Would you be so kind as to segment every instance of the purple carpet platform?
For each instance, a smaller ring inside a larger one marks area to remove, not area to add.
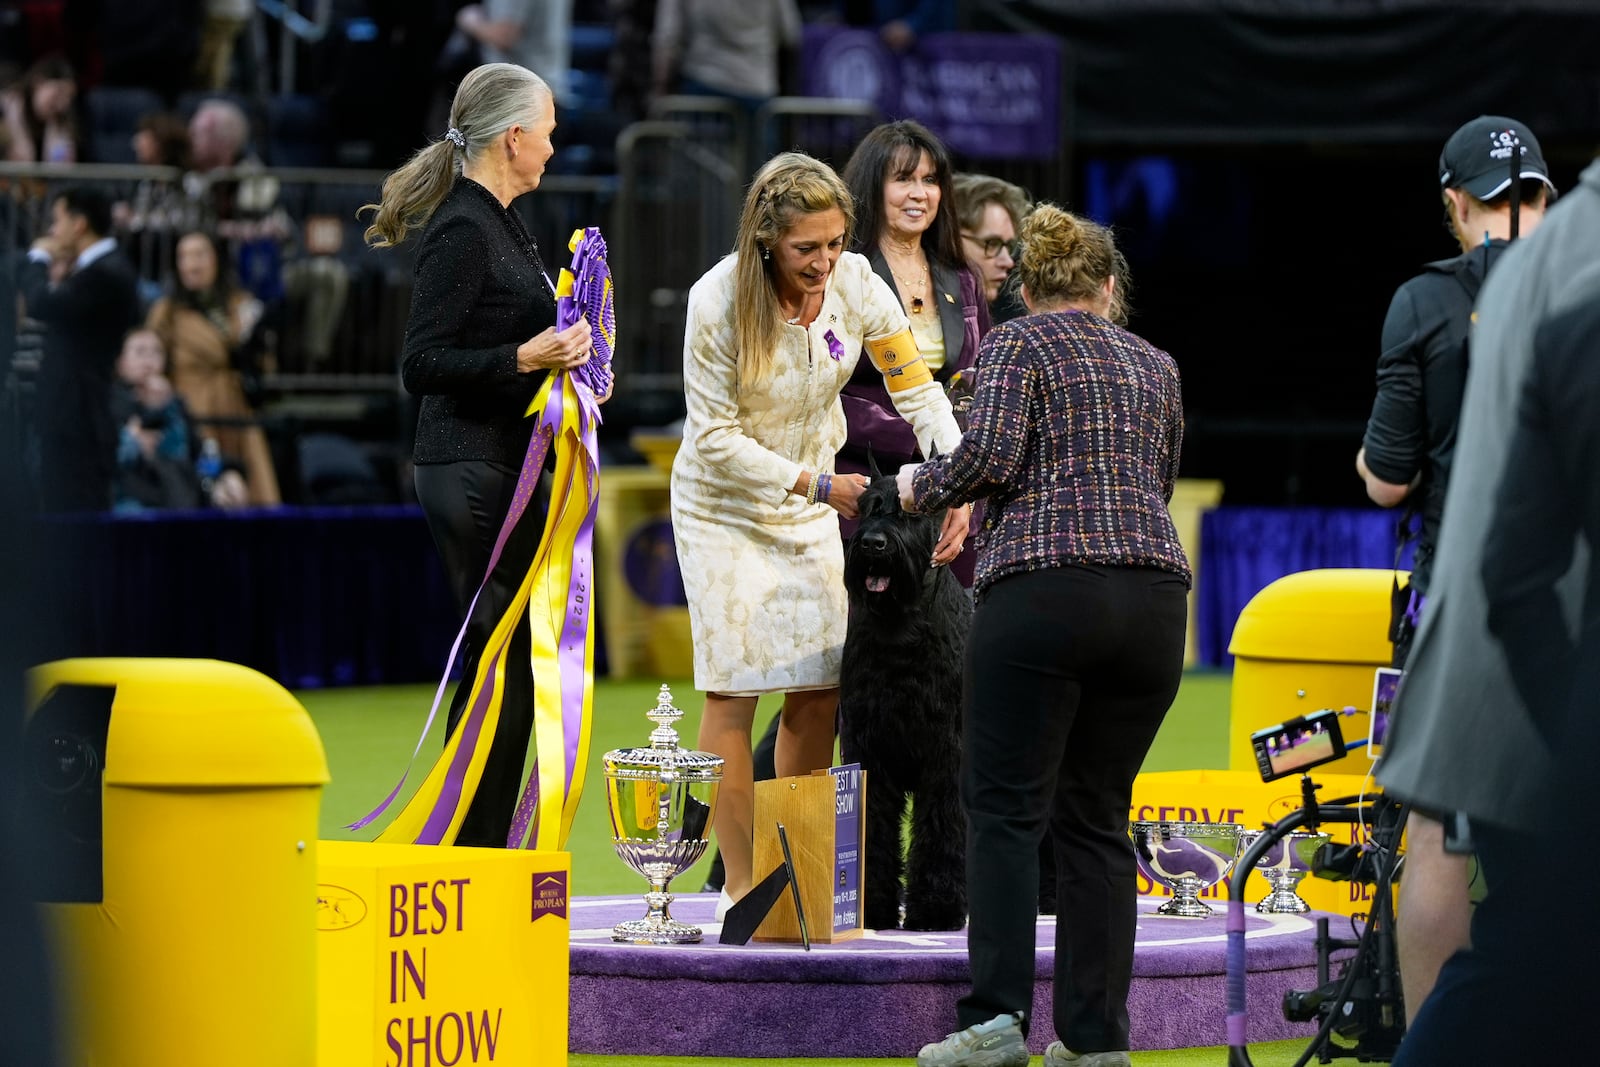
[[[862,939],[804,950],[798,945],[753,943],[740,947],[718,945],[714,894],[684,894],[671,905],[674,917],[703,927],[704,943],[662,947],[615,944],[609,936],[613,924],[645,914],[641,897],[575,898],[571,918],[570,1050],[574,1053],[711,1057],[908,1057],[954,1028],[955,1005],[969,981],[965,933],[867,932]],[[1161,898],[1141,899],[1130,1013],[1134,1049],[1164,1049],[1225,1044],[1225,904],[1213,902],[1214,915],[1201,920],[1156,916]],[[1250,909],[1247,934],[1248,1039],[1253,1042],[1313,1036],[1314,1026],[1285,1022],[1279,1009],[1284,990],[1315,987],[1315,913],[1299,916],[1258,916]],[[1030,1046],[1037,1055],[1050,1041],[1054,917],[1041,917],[1037,927],[1037,976]]]

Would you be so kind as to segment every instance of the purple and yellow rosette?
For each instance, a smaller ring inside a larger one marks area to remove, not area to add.
[[[523,519],[549,452],[553,450],[556,466],[550,507],[535,558],[481,654],[463,718],[422,785],[377,840],[426,844],[453,844],[480,781],[501,713],[506,673],[521,666],[507,662],[511,635],[526,609],[532,639],[530,667],[534,678],[534,764],[514,813],[506,846],[558,850],[565,846],[582,789],[589,742],[593,681],[593,534],[599,493],[598,398],[609,394],[615,328],[614,297],[604,240],[597,227],[576,230],[569,244],[574,259],[557,284],[557,329],[565,329],[587,314],[596,350],[584,367],[550,374],[526,414],[537,419],[509,511],[499,534],[486,573],[493,574],[512,529]],[[412,761],[435,719],[465,633],[465,624],[454,645]],[[409,773],[409,768],[379,807],[349,827],[357,830],[371,823],[396,800]]]

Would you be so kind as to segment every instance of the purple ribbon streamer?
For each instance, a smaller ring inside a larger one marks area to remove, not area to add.
[[[845,353],[844,346],[831,328],[824,335],[831,358],[836,362],[841,361]]]
[[[530,440],[518,484],[486,569],[485,576],[473,598],[462,626],[453,642],[442,678],[423,728],[406,768],[397,784],[376,808],[346,828],[352,830],[362,829],[386,811],[401,792],[429,731],[434,723],[449,681],[450,670],[455,663],[478,601],[498,563],[511,532],[523,516],[532,498],[548,450],[554,438],[542,419]],[[461,726],[475,740],[492,686],[487,686],[471,710],[471,721]],[[464,731],[457,757],[464,751],[470,755],[471,749],[467,744],[469,735]],[[498,656],[499,648],[480,650],[480,657],[491,655]],[[463,684],[471,684],[471,679],[464,679]]]
[[[582,461],[578,474],[585,480],[588,499],[586,513],[574,541],[572,570],[567,591],[563,629],[557,643],[562,705],[565,785],[569,794],[575,778],[581,740],[589,618],[594,596],[592,541],[598,506],[598,450],[594,419],[588,417],[593,398],[584,387],[579,387]],[[539,759],[538,755],[516,809],[507,840],[507,847],[534,847],[539,823]]]

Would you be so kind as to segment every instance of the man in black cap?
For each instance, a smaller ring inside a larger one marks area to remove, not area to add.
[[[1460,127],[1446,143],[1439,161],[1439,180],[1449,228],[1462,250],[1458,256],[1428,264],[1395,292],[1385,321],[1377,370],[1377,393],[1356,464],[1371,500],[1385,507],[1406,506],[1404,526],[1421,523],[1409,585],[1397,588],[1394,609],[1395,666],[1404,667],[1428,585],[1450,472],[1469,361],[1469,337],[1479,288],[1512,237],[1535,229],[1554,193],[1538,141],[1524,124],[1503,116],[1481,116]],[[1468,943],[1469,906],[1466,844],[1453,815],[1412,812],[1406,875],[1402,880],[1397,925],[1404,999],[1413,1011],[1426,998],[1445,959]]]

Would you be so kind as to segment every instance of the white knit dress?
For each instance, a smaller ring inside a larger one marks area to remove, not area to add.
[[[690,614],[697,690],[730,696],[836,687],[838,683],[847,607],[837,512],[788,492],[803,470],[830,471],[847,432],[839,395],[860,357],[864,340],[890,337],[907,328],[907,316],[893,293],[860,254],[843,253],[831,274],[821,310],[810,327],[787,326],[765,380],[739,388],[733,312],[736,256],[728,256],[699,279],[689,294],[684,369],[687,416],[671,479],[671,510],[677,551]],[[933,381],[891,394],[897,410],[912,425],[924,453],[952,451],[960,436],[941,386]]]

